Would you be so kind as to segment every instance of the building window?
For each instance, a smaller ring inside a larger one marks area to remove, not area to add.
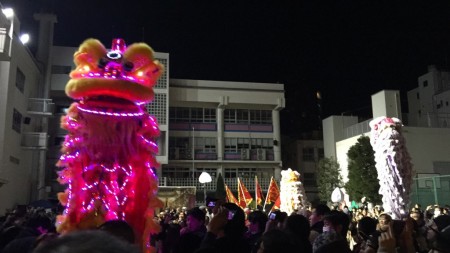
[[[22,92],[20,93],[24,93],[25,81],[26,78],[25,77],[24,73],[18,68],[17,67],[16,76],[16,87]]]
[[[16,157],[12,156],[10,156],[9,159],[9,161],[17,165],[21,164],[20,163],[20,159]]]
[[[269,138],[251,138],[253,139],[247,138],[225,138],[225,152],[238,152],[238,150],[246,149],[250,149],[254,150],[259,149],[263,149],[272,150],[273,148],[273,140]]]
[[[204,108],[204,122],[207,123],[215,123],[216,121],[216,109],[212,108]]]
[[[420,99],[420,94],[419,91],[416,95],[417,99]]]
[[[237,152],[237,139],[235,138],[225,138],[225,143],[224,152],[234,153]]]
[[[216,151],[216,145],[217,139],[213,137],[195,137],[195,153],[215,153]]]
[[[314,148],[303,148],[303,161],[315,161],[314,156]]]
[[[17,133],[21,133],[21,126],[22,118],[22,114],[14,108],[13,111],[13,123],[12,127]]]
[[[216,123],[216,113],[215,108],[200,108],[178,107],[169,107],[169,118],[170,122],[178,122],[189,123],[187,122],[196,123]]]
[[[164,167],[166,168],[162,169],[162,177],[166,177],[170,179],[171,178],[192,178],[193,174],[190,168],[174,167]]]
[[[236,123],[236,110],[234,109],[225,109],[224,112],[224,122],[227,123]]]
[[[236,123],[243,124],[248,124],[249,120],[249,111],[244,109],[240,109],[236,110],[236,119],[237,119]]]
[[[271,124],[272,122],[272,112],[269,110],[250,110],[250,123],[253,124]]]
[[[196,123],[200,123],[203,122],[203,109],[201,108],[190,108],[191,113],[190,122]]]
[[[450,105],[449,104],[448,100],[447,102],[446,100],[446,106]]]
[[[428,81],[426,80],[424,81],[423,82],[423,87],[427,87],[428,85]]]
[[[318,148],[318,156],[319,160],[320,160],[324,158],[324,148]]]
[[[304,181],[304,186],[309,187],[313,187],[317,186],[316,178],[315,177],[315,173],[303,173]]]

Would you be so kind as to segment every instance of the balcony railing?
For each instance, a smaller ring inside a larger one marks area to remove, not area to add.
[[[29,97],[28,102],[27,112],[30,114],[46,116],[52,116],[54,112],[55,106],[54,102],[52,104],[52,99],[34,98],[30,98]]]
[[[213,180],[211,183],[201,184],[198,180],[198,178],[173,178],[163,177],[159,179],[159,186],[194,186],[199,190],[204,188],[205,186],[207,191],[216,191],[216,179],[213,178]],[[253,195],[252,190],[254,193],[255,187],[255,182],[254,178],[240,178],[242,182],[245,186]],[[233,192],[237,192],[237,178],[224,178],[225,183]],[[263,191],[266,192],[268,188],[270,182],[270,178],[258,178],[258,181]],[[277,183],[279,187],[279,182],[277,182]]]
[[[369,119],[369,120],[364,121],[346,128],[344,130],[344,138],[350,138],[355,136],[360,135],[364,133],[370,132],[371,128],[370,130],[369,122],[373,119]]]
[[[28,132],[22,134],[22,139],[21,144],[22,148],[27,149],[47,149],[48,143],[48,134],[44,132]]]

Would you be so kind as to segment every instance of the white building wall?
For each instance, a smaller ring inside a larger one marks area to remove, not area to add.
[[[408,108],[408,121],[409,125],[413,125],[417,126],[422,123],[420,123],[422,119],[421,114],[422,116],[421,104],[420,100],[421,100],[419,88],[415,88],[407,92]]]
[[[412,159],[413,167],[417,173],[435,173],[433,166],[433,162],[440,161],[450,161],[449,150],[450,152],[450,128],[431,128],[409,127],[404,127],[403,134],[406,140],[406,145]],[[450,174],[449,170],[448,174]]]
[[[32,121],[30,125],[23,124],[24,118],[28,116],[27,112],[28,98],[35,97],[38,92],[40,72],[37,66],[29,52],[16,37],[12,43],[11,54],[12,56],[9,62],[7,61],[1,62],[0,67],[2,91],[0,95],[1,100],[0,107],[0,117],[2,124],[0,134],[0,149],[1,153],[0,176],[0,180],[6,182],[0,189],[0,213],[2,213],[8,208],[12,208],[17,204],[25,204],[29,202],[32,193],[35,189],[37,179],[36,176],[37,165],[32,163],[33,159],[33,151],[24,150],[21,146],[22,135],[27,132],[33,131],[37,123]],[[13,123],[13,112],[15,108],[22,115],[21,130],[21,134],[12,129]],[[24,93],[16,88],[16,79],[17,67],[21,70],[25,76]]]
[[[341,170],[341,174],[344,183],[348,182],[348,158],[347,154],[349,149],[354,145],[357,143],[358,138],[359,138],[363,135],[358,135],[353,137],[340,141],[336,143],[336,159],[340,166]],[[365,133],[364,136],[368,136],[371,134],[369,133]]]
[[[401,113],[400,96],[399,91],[387,90],[383,90],[371,96],[372,106],[372,114],[374,119],[381,116],[394,117],[401,119],[402,116]]]
[[[335,159],[337,156],[336,143],[341,140],[345,139],[344,129],[350,126],[358,123],[358,118],[353,116],[331,116],[323,120],[323,132],[324,152],[324,156],[328,158],[334,157]]]

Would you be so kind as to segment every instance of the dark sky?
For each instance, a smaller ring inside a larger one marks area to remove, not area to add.
[[[108,46],[112,38],[121,37],[129,43],[144,40],[157,51],[170,53],[170,76],[174,78],[260,82],[279,82],[285,84],[287,107],[283,112],[283,123],[285,131],[307,130],[317,126],[317,106],[314,92],[321,91],[323,100],[322,109],[322,118],[341,113],[351,114],[366,113],[370,110],[370,95],[382,89],[399,89],[404,99],[407,91],[417,86],[417,77],[427,72],[427,64],[448,65],[450,38],[450,0],[377,1],[361,0],[356,1],[282,0],[267,1],[261,0],[161,0],[157,1],[149,0],[136,1],[96,0],[61,1],[51,0],[0,0],[3,5],[15,7],[22,22],[22,30],[33,32],[34,26],[31,13],[43,9],[50,10],[58,16],[58,22],[55,27],[55,45],[68,46],[78,46],[85,38],[96,37]]]

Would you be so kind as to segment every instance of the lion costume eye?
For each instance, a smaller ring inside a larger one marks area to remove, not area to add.
[[[118,60],[122,58],[122,55],[120,51],[111,51],[107,53],[107,57],[112,60]]]

